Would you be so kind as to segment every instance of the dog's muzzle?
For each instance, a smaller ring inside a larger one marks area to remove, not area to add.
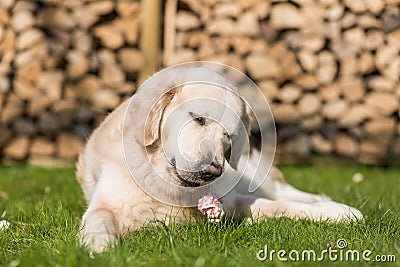
[[[190,172],[192,171],[179,170],[176,165],[176,161],[174,158],[171,160],[171,164],[174,168],[176,174],[180,181],[181,185],[186,186],[195,187],[203,185],[217,178],[222,175],[223,171],[223,166],[215,162],[212,162],[208,164],[203,164],[203,165],[200,171]]]
[[[205,181],[209,181],[221,176],[223,169],[221,165],[217,163],[213,162],[211,162],[211,163],[204,167],[200,172],[201,173],[200,178]]]

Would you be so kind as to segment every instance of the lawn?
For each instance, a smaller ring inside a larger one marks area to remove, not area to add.
[[[351,266],[359,265],[400,266],[400,167],[381,168],[334,163],[312,165],[285,165],[280,168],[291,183],[299,188],[316,193],[324,193],[337,200],[359,208],[365,216],[365,220],[351,224],[339,224],[317,223],[284,219],[272,219],[250,225],[245,222],[233,222],[228,220],[216,225],[204,222],[184,226],[172,225],[165,227],[161,225],[141,230],[120,241],[114,249],[99,255],[91,255],[83,248],[79,246],[76,240],[80,218],[86,207],[79,187],[74,177],[74,168],[49,169],[19,165],[0,167],[0,220],[10,221],[10,227],[0,229],[0,266],[205,266],[264,266],[272,264],[269,258],[261,262],[255,255],[267,245],[269,254],[272,250],[283,250],[287,253],[280,256],[290,261],[284,262],[278,259],[275,252],[272,266],[297,266],[312,265],[310,261],[303,262],[290,260],[288,255],[297,256],[293,251],[315,250],[318,258],[320,252],[328,248],[344,254],[349,250],[361,252],[371,250],[369,257],[372,261],[376,255],[393,260],[393,254],[398,262],[348,262]],[[326,253],[324,265],[342,266],[347,263],[343,260],[330,261]],[[357,183],[352,180],[352,175],[357,172],[362,173],[365,179],[361,182]],[[344,239],[347,244],[345,248],[339,249],[336,244],[338,239]],[[259,255],[264,256],[263,250]]]

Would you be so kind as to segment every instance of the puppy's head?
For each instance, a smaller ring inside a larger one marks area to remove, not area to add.
[[[162,153],[163,159],[158,158],[152,164],[163,165],[174,178],[175,183],[182,186],[193,187],[204,185],[221,176],[227,164],[235,165],[242,151],[250,122],[248,109],[242,99],[234,92],[228,89],[207,83],[196,83],[173,88],[163,95],[153,107],[147,119],[145,127],[145,144],[150,153]]]

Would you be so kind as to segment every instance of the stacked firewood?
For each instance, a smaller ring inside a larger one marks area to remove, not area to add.
[[[100,1],[72,0],[50,0],[30,1],[0,0],[0,146],[3,159],[28,160],[35,162],[55,158],[71,159],[76,158],[86,137],[94,126],[100,122],[108,112],[114,108],[126,97],[132,94],[136,86],[135,82],[142,62],[141,54],[138,48],[138,31],[140,16],[139,1],[125,0],[104,0]]]
[[[273,0],[239,0],[233,1],[211,0],[168,0],[166,6],[166,18],[174,17],[173,26],[165,29],[165,43],[174,43],[166,52],[165,65],[194,60],[209,60],[228,64],[249,75],[259,86],[271,105],[278,129],[279,156],[307,156],[315,154],[344,156],[368,163],[389,162],[400,155],[400,83],[400,0],[293,0],[289,1]]]
[[[256,82],[270,103],[277,125],[279,154],[304,158],[315,154],[344,156],[368,163],[386,163],[400,156],[400,0],[165,0],[164,4],[162,53],[164,67],[185,61],[208,60],[224,63],[241,70]],[[34,1],[0,0],[0,155],[2,159],[39,161],[51,158],[72,159],[76,157],[90,131],[104,118],[106,114],[134,92],[142,66],[143,56],[138,46],[139,28],[142,22],[139,0],[42,0]]]

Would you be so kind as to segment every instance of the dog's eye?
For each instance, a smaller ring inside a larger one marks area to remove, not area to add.
[[[189,114],[193,119],[193,120],[201,126],[204,126],[206,121],[206,118],[192,112],[189,112]]]

